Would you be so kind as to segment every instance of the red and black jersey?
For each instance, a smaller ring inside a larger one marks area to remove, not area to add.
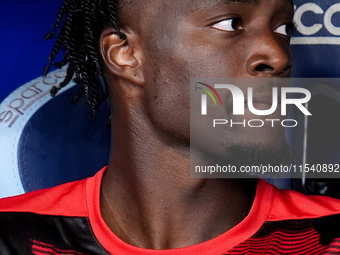
[[[262,180],[259,180],[255,198],[251,210],[246,218],[240,223],[225,233],[209,241],[188,247],[170,250],[153,250],[138,248],[125,243],[116,236],[107,226],[101,216],[100,209],[100,188],[102,176],[105,171],[105,168],[91,178],[62,185],[49,189],[32,192],[19,196],[0,200],[0,255],[16,254],[23,255],[29,254],[38,255],[81,255],[85,254],[92,255],[112,254],[118,255],[201,255],[244,254],[340,254],[340,201],[332,198],[317,196],[308,196],[292,191],[283,191],[278,189]]]

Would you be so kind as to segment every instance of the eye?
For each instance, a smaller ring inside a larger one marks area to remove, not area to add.
[[[291,35],[296,29],[296,27],[294,23],[290,23],[288,24],[284,24],[275,29],[274,32],[280,34],[287,36],[291,36]]]
[[[229,18],[231,19],[226,19],[219,22],[213,25],[212,28],[214,28],[218,30],[232,32],[241,29],[243,29],[242,24],[242,20],[239,18]]]

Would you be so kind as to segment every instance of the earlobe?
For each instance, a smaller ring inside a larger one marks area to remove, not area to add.
[[[126,39],[122,39],[116,32],[113,28],[106,28],[102,33],[100,39],[100,46],[101,54],[107,69],[112,73],[117,76],[121,78],[126,79],[138,85],[143,85],[143,74],[141,68],[141,61],[139,58],[139,54],[136,55],[137,47],[133,47],[137,44],[133,39],[133,35],[130,38],[128,34]]]

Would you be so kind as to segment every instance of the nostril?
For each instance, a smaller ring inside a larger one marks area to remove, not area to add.
[[[257,65],[255,69],[257,72],[272,71],[274,70],[274,68],[268,65],[264,64],[260,64],[258,65]]]

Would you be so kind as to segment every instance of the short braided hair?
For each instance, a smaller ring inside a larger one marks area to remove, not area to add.
[[[118,21],[118,13],[120,0],[65,0],[57,14],[57,18],[50,32],[45,35],[46,40],[50,39],[58,33],[56,41],[48,59],[48,62],[44,69],[44,75],[47,75],[53,63],[58,69],[67,64],[66,77],[58,86],[54,86],[51,90],[51,95],[55,96],[59,90],[67,85],[75,75],[75,82],[81,84],[81,88],[77,96],[74,97],[74,101],[78,101],[81,97],[85,96],[85,104],[91,107],[92,112],[91,117],[95,118],[97,110],[100,104],[106,96],[105,94],[100,92],[99,86],[100,80],[103,74],[103,65],[99,50],[99,41],[100,35],[105,26],[111,25],[122,39],[125,39],[125,35],[120,31]],[[62,61],[55,63],[56,56],[63,50],[64,52]]]

